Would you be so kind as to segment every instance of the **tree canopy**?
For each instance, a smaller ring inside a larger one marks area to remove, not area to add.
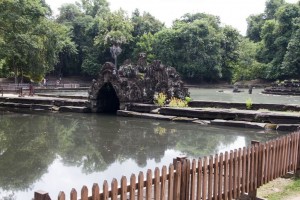
[[[102,65],[107,61],[114,61],[110,52],[110,46],[115,45],[122,49],[122,53],[118,57],[118,66],[127,59],[136,60],[139,53],[144,51],[148,56],[146,61],[150,62],[156,59],[162,60],[163,64],[175,67],[181,74],[184,79],[198,82],[235,81],[259,78],[272,80],[299,77],[299,27],[300,5],[287,3],[283,0],[267,0],[264,12],[247,18],[248,27],[246,37],[241,35],[235,28],[221,24],[219,16],[203,13],[185,14],[180,18],[174,20],[172,27],[168,28],[163,23],[147,12],[142,13],[137,9],[130,15],[123,10],[111,11],[107,0],[82,0],[73,4],[63,4],[59,9],[59,15],[53,18],[51,10],[44,0],[1,0],[0,5],[0,76],[15,76],[16,82],[21,81],[23,76],[37,82],[50,73],[60,75],[77,75],[93,77],[97,75]]]

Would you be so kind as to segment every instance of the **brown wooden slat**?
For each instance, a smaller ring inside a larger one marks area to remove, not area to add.
[[[181,181],[181,164],[182,163],[178,162],[176,164],[176,171],[174,179],[174,197],[173,195],[174,200],[178,200],[180,199],[180,195]]]
[[[162,169],[161,184],[161,190],[160,194],[161,200],[166,200],[166,193],[167,195],[166,190],[166,186],[167,174],[167,170],[166,166],[163,166]]]
[[[254,146],[252,146],[251,149],[251,162],[250,177],[250,191],[251,193],[254,189],[254,173],[255,161],[254,150]]]
[[[190,187],[190,178],[191,164],[189,159],[187,159],[187,163],[186,178],[186,194],[185,199],[188,200],[190,195],[190,189],[189,191]]]
[[[186,177],[187,163],[185,158],[181,163],[182,163],[181,174],[181,181],[180,188],[181,186],[180,193],[180,199],[183,200],[185,199],[186,191],[186,187],[187,185],[186,181]]]
[[[279,168],[280,166],[278,162],[279,162],[279,150],[280,152],[279,145],[279,140],[277,139],[273,141],[275,156],[275,161],[277,161],[276,165],[274,167],[274,176],[275,178],[279,177]]]
[[[280,150],[279,154],[279,158],[278,163],[279,161],[278,165],[279,163],[279,175],[278,177],[283,175],[283,169],[282,171],[283,167],[283,152],[282,150],[283,146],[283,142],[282,137],[279,141],[279,148]]]
[[[257,187],[257,183],[258,179],[257,181],[258,175],[258,163],[259,157],[258,159],[259,155],[258,147],[257,143],[254,147],[255,161],[254,176],[254,188],[256,191]]]
[[[124,176],[122,176],[121,181],[121,200],[127,200],[127,178]]]
[[[203,184],[202,194],[202,198],[205,199],[207,198],[207,190],[208,176],[207,172],[208,158],[206,157],[204,157],[203,162],[203,182],[202,186]]]
[[[201,157],[198,161],[197,176],[197,192],[196,199],[199,200],[202,198],[202,189],[203,183],[202,185],[203,181],[203,173],[202,160]]]
[[[233,198],[236,198],[237,196],[237,174],[238,166],[237,151],[235,148],[234,152],[234,156],[233,169]]]
[[[144,187],[144,176],[143,172],[140,172],[138,176],[138,200],[143,200],[144,198],[143,199]]]
[[[209,159],[209,164],[208,169],[209,169],[208,173],[209,171],[208,184],[208,200],[211,200],[212,199],[213,187],[213,169],[214,171],[213,166],[213,156],[210,156]]]
[[[152,196],[152,170],[148,169],[147,171],[147,175],[145,176],[147,176],[146,183],[146,200],[151,200]]]
[[[73,188],[70,193],[70,200],[77,200],[77,191]]]
[[[60,191],[58,196],[58,200],[65,200],[65,193],[62,191]]]
[[[100,200],[107,200],[109,198],[108,183],[106,180],[103,182],[103,190],[102,199]]]
[[[173,200],[174,188],[174,165],[172,164],[170,164],[169,168],[169,172],[168,187],[168,200]]]
[[[118,200],[118,183],[116,179],[115,178],[112,180],[111,187],[111,200]]]
[[[219,156],[217,153],[214,158],[214,181],[213,186],[214,190],[213,197],[214,200],[217,200],[218,194],[218,188],[219,172]]]
[[[94,183],[92,189],[92,200],[100,200],[99,189],[99,187],[97,183]]]
[[[271,172],[272,170],[271,180],[274,180],[275,178],[275,166],[277,162],[276,159],[276,153],[275,140],[272,140],[271,145],[272,143],[272,167]]]
[[[251,178],[250,180],[251,168],[251,155],[250,157],[251,152],[251,148],[249,146],[247,149],[247,170],[246,185],[246,192],[249,193],[250,191],[250,186]]]
[[[196,195],[196,188],[195,190],[196,184],[196,178],[197,180],[196,173],[196,161],[194,158],[192,161],[192,166],[191,179],[191,183],[190,181],[191,185],[190,200],[194,200]]]
[[[266,148],[265,163],[265,177],[264,184],[268,183],[269,179],[269,157],[270,143],[268,142],[266,142]]]
[[[288,141],[288,147],[289,145],[288,152],[288,156],[287,165],[288,163],[287,167],[287,171],[289,172],[292,171],[291,161],[293,156],[293,152],[292,154],[293,148],[293,134],[291,134]]]
[[[219,174],[218,187],[219,185],[218,190],[218,199],[221,200],[222,200],[223,188],[224,184],[223,182],[224,178],[223,180],[224,171],[223,160],[224,159],[223,155],[224,157],[223,153],[220,153],[219,160]]]
[[[81,200],[88,200],[88,190],[87,186],[83,186],[81,190]]]
[[[242,165],[242,151],[240,147],[238,150],[238,167],[237,182],[237,197],[240,197],[241,193],[241,181]]]
[[[130,178],[130,184],[129,199],[131,200],[135,200],[135,196],[136,184],[136,178],[135,174],[132,174]]]
[[[229,162],[228,153],[226,150],[225,154],[224,169],[224,190],[223,188],[224,192],[224,199],[227,200],[228,198],[228,192],[229,190],[228,191],[229,176],[228,178],[229,174]]]
[[[291,149],[291,156],[290,163],[290,167],[289,171],[294,171],[294,157],[296,152],[294,151],[296,151],[295,146],[296,143],[295,142],[296,135],[294,132],[292,135],[291,142],[291,146],[292,144]]]
[[[246,147],[243,147],[243,155],[242,164],[243,162],[242,167],[242,193],[243,195],[246,191],[246,174],[247,170],[246,166],[247,166],[246,158],[247,154],[247,150]]]
[[[159,168],[156,167],[154,173],[154,198],[155,200],[159,200],[160,198],[160,188],[159,190],[160,184],[160,172]]]
[[[287,136],[286,136],[284,137],[283,138],[283,157],[282,163],[283,165],[282,170],[283,176],[286,172],[286,166],[287,152]]]
[[[229,188],[228,186],[229,192],[229,196],[228,194],[229,199],[232,199],[233,197],[233,167],[234,169],[233,165],[233,161],[234,157],[233,151],[230,151],[230,155],[229,166]]]

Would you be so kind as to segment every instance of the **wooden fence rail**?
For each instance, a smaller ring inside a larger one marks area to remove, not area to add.
[[[88,196],[88,188],[83,186],[79,197],[77,191],[73,188],[70,194],[70,200],[76,200],[79,198],[82,200],[103,200],[110,199],[115,200],[119,199],[124,200],[144,199],[179,200],[205,200],[221,200],[234,199],[239,197],[243,194],[248,193],[254,200],[257,188],[267,183],[292,171],[296,171],[300,166],[300,148],[299,144],[300,138],[300,132],[294,133],[263,143],[255,143],[251,146],[238,149],[197,160],[182,159],[170,165],[168,169],[165,165],[161,170],[157,168],[153,171],[149,169],[146,174],[140,172],[138,176],[132,174],[130,178],[122,177],[120,183],[115,179],[113,179],[109,188],[108,182],[104,181],[100,193],[100,188],[98,184],[94,184],[91,191],[92,196]],[[60,192],[58,196],[58,200],[65,200],[66,196],[64,192]],[[42,200],[48,198],[35,198],[35,200]]]

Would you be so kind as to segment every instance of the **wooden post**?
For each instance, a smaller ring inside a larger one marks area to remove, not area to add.
[[[253,190],[248,192],[248,196],[249,196],[251,200],[255,200],[257,197],[257,188],[255,187],[257,184],[257,182],[255,183],[251,183],[253,186],[249,188],[253,188]],[[256,164],[257,167],[258,165],[257,170],[255,173],[256,176],[261,173],[261,167],[260,163],[256,163],[254,166],[254,163],[253,164],[252,162],[251,167],[255,167]],[[252,151],[251,156],[251,162],[255,161],[256,162],[258,162],[259,159],[258,158],[254,158],[255,154],[257,157],[258,155],[257,151],[254,155],[254,151]],[[259,146],[260,142],[258,141],[252,140],[251,143],[251,145],[256,146],[256,145]],[[253,177],[253,181],[259,181],[257,177]],[[258,148],[255,148],[255,150],[258,150]],[[253,168],[252,170],[254,170]],[[252,175],[254,175],[253,173]]]
[[[40,190],[39,190],[35,192],[34,195],[34,200],[51,200],[51,199],[48,193],[44,191]]]

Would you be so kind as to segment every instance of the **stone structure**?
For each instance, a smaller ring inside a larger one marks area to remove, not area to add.
[[[93,80],[92,85],[89,90],[89,101],[92,112],[115,112],[119,109],[122,109],[125,103],[133,102],[148,103],[153,103],[154,94],[163,92],[169,97],[167,98],[175,97],[183,99],[187,96],[189,96],[188,89],[185,88],[180,76],[173,67],[166,67],[158,60],[153,61],[150,65],[147,64],[146,59],[146,54],[140,53],[137,64],[132,64],[130,60],[126,60],[123,65],[121,65],[118,71],[113,63],[107,62],[103,65],[97,80]]]
[[[295,95],[300,96],[300,81],[298,80],[285,80],[284,82],[280,83],[276,83],[271,86],[272,87],[267,87],[261,92],[267,94],[282,95]]]

